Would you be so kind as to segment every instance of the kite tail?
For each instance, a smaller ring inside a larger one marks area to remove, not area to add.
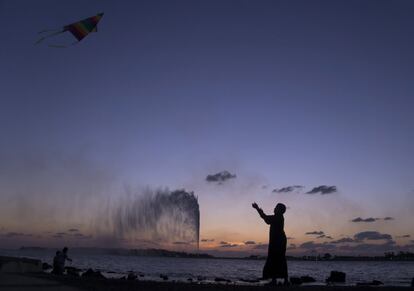
[[[57,30],[44,30],[38,33],[41,34],[47,32],[53,31],[53,32],[42,37],[35,42],[35,44],[39,44],[40,43],[45,39],[62,33],[66,31],[65,29],[61,29]]]

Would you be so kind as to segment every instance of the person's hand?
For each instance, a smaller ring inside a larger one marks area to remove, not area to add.
[[[259,209],[259,207],[255,201],[253,204],[252,202],[252,207],[256,209]]]

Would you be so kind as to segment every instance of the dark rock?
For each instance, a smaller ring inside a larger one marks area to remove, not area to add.
[[[260,280],[256,278],[239,278],[238,280],[242,282],[251,283],[256,283],[260,282]]]
[[[189,282],[193,282],[193,279],[192,278],[188,278],[187,281]]]
[[[358,282],[357,281],[356,286],[370,286],[370,283],[364,282]]]
[[[359,286],[378,286],[383,285],[383,282],[376,280],[371,281],[373,282],[360,282],[355,285]]]
[[[290,277],[290,283],[293,285],[301,285],[303,282],[301,278],[297,277]]]
[[[312,277],[307,275],[305,276],[301,276],[300,278],[302,281],[302,283],[312,283],[317,281]]]
[[[384,283],[378,280],[373,280],[372,283],[372,285],[376,286],[383,285],[384,285]]]
[[[136,280],[138,278],[136,274],[132,272],[129,272],[127,278],[127,280]]]
[[[73,267],[65,267],[66,273],[67,275],[75,277],[79,277],[80,275],[78,274],[82,271],[80,269]]]
[[[217,277],[213,280],[216,282],[227,282],[228,283],[232,281],[224,278],[218,277]]]
[[[330,275],[326,280],[326,282],[331,283],[345,283],[346,279],[346,274],[344,272],[336,271],[331,271]]]
[[[45,262],[42,264],[42,269],[44,270],[48,270],[53,268],[51,265]]]
[[[197,280],[199,281],[203,281],[206,280],[206,277],[202,276],[197,276]]]
[[[106,277],[102,275],[100,271],[95,271],[91,269],[88,269],[87,271],[83,273],[81,277],[83,278],[87,278],[102,279],[106,279]]]
[[[160,274],[160,278],[164,280],[168,280],[170,278],[166,275],[162,274]]]

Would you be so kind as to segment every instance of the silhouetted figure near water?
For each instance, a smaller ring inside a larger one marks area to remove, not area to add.
[[[252,203],[252,207],[256,209],[261,217],[266,223],[270,225],[268,253],[267,259],[263,271],[263,279],[272,279],[271,284],[276,284],[277,278],[284,278],[284,284],[288,285],[288,277],[286,257],[286,251],[287,239],[284,230],[284,219],[283,215],[286,211],[286,207],[284,204],[280,203],[277,204],[274,210],[274,215],[266,215],[260,207],[256,203]]]
[[[67,255],[68,248],[66,247],[64,247],[62,251],[57,251],[55,256],[53,260],[53,268],[52,273],[58,275],[62,275],[64,272],[66,259],[67,260],[71,262],[72,262],[72,258],[71,260]]]
[[[60,265],[60,260],[61,252],[59,251],[57,251],[53,259],[53,267],[52,274],[54,274],[59,275],[63,273],[63,269],[61,272]]]

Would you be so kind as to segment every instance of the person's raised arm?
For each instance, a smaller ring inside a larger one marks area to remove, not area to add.
[[[270,217],[264,213],[264,211],[257,205],[258,204],[254,202],[252,205],[252,207],[256,209],[262,219],[268,224],[270,224]]]

